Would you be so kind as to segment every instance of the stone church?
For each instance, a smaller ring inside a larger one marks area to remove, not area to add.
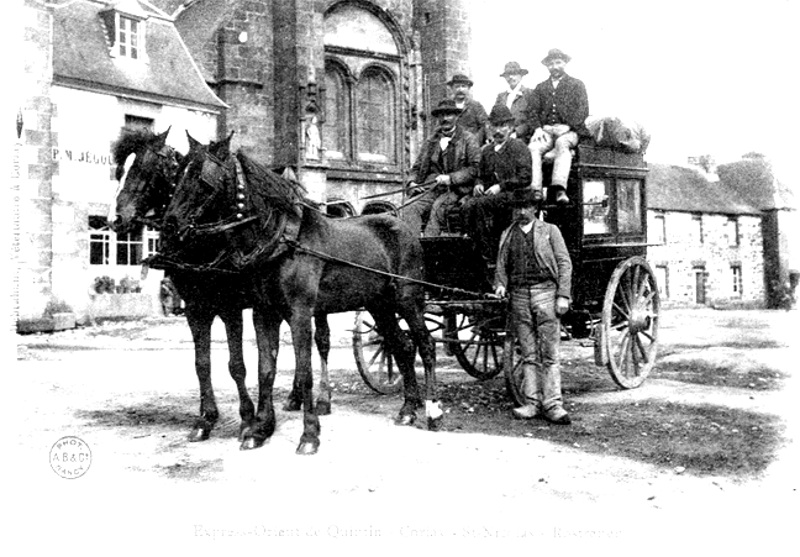
[[[399,188],[429,127],[429,109],[447,94],[446,82],[453,73],[469,73],[469,26],[463,0],[59,0],[24,0],[22,15],[25,37],[21,52],[24,85],[18,110],[12,195],[14,206],[14,320],[31,320],[60,307],[71,309],[80,319],[98,308],[93,286],[99,279],[116,285],[116,294],[140,295],[145,306],[155,301],[160,275],[139,277],[139,262],[158,247],[158,234],[151,230],[118,237],[103,221],[112,206],[116,188],[109,149],[123,127],[140,126],[159,132],[170,129],[168,142],[184,153],[188,147],[185,132],[204,142],[233,134],[233,144],[275,170],[291,169],[316,201],[336,203],[360,213],[364,196]]]

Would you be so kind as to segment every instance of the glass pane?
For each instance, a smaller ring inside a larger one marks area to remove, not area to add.
[[[610,233],[609,220],[609,210],[610,210],[606,188],[606,182],[601,180],[586,180],[583,184],[583,202],[584,234],[586,235]]]
[[[623,234],[628,233],[642,233],[642,227],[641,194],[640,181],[631,179],[621,179],[617,181],[618,204],[618,232]]]
[[[357,134],[359,158],[363,160],[369,160],[394,162],[394,118],[393,99],[390,82],[382,75],[376,72],[363,74],[358,86],[357,91]]]
[[[326,71],[325,116],[325,124],[323,130],[323,145],[329,158],[343,158],[347,148],[349,133],[347,111],[347,97],[344,79],[339,70],[329,67]]]

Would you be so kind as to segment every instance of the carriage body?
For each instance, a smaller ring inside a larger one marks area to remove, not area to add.
[[[614,381],[623,388],[639,387],[653,367],[656,358],[659,302],[655,277],[646,261],[647,241],[647,166],[642,155],[581,144],[577,147],[567,187],[570,203],[562,206],[544,200],[540,218],[559,227],[573,262],[572,308],[562,319],[565,334],[572,338],[591,338],[594,342],[595,363],[607,367]],[[463,230],[458,233],[422,239],[427,283],[449,287],[445,289],[428,286],[426,315],[434,338],[445,345],[469,374],[484,380],[504,371],[511,396],[521,403],[518,349],[511,333],[507,301],[493,298],[488,278],[492,270],[486,268],[473,240]],[[361,373],[374,388],[368,374]],[[359,370],[367,364],[363,357]],[[383,383],[375,389],[382,393]]]

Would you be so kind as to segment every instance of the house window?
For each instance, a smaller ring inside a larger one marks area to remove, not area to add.
[[[693,227],[692,232],[695,243],[702,244],[704,241],[703,223],[701,214],[697,214],[692,216],[692,223]]]
[[[696,267],[693,269],[695,286],[695,302],[698,304],[705,304],[706,298],[706,272],[704,267]]]
[[[118,20],[116,42],[119,56],[134,59],[140,58],[140,30],[143,25],[135,19],[118,14]]]
[[[655,277],[657,284],[659,294],[662,299],[668,299],[669,297],[668,267],[665,265],[657,265],[654,269]]]
[[[740,243],[739,232],[739,225],[737,217],[729,217],[726,224],[726,234],[728,239],[728,243],[729,247],[738,247]]]
[[[159,246],[159,235],[157,231],[147,228],[132,232],[128,234],[118,235],[110,229],[104,216],[89,216],[89,265],[110,266],[114,265],[121,266],[131,266],[140,265],[143,259],[156,252]]]
[[[743,293],[743,288],[742,269],[740,265],[736,264],[731,266],[733,284],[732,282],[732,292],[735,297],[742,297]]]
[[[106,265],[110,264],[110,257],[113,233],[108,226],[107,221],[105,217],[89,216],[89,232],[90,236],[89,243],[89,256],[91,265]]]
[[[664,214],[656,214],[654,217],[654,224],[652,230],[652,236],[651,243],[656,244],[662,245],[666,245],[666,222]]]

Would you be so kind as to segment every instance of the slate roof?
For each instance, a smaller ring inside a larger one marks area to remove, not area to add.
[[[192,0],[181,5],[175,13],[175,24],[190,52],[197,56],[201,55],[208,40],[213,38],[218,28],[230,18],[237,7],[235,3],[203,0]],[[200,69],[207,83],[216,83],[217,75],[212,75],[202,64]]]
[[[148,16],[145,25],[147,58],[143,61],[110,56],[111,40],[101,14],[112,7],[116,2],[79,1],[63,5],[54,9],[54,43],[53,60],[54,82],[63,85],[158,101],[169,104],[186,105],[218,112],[227,107],[208,86],[175,27],[172,19],[153,5],[143,0],[125,0],[123,4],[135,6]]]
[[[718,182],[710,182],[697,170],[680,166],[654,163],[648,163],[649,172],[647,179],[648,195],[647,204],[649,209],[656,210],[726,214],[734,215],[743,214],[760,214],[763,207],[754,203],[752,199],[743,196],[738,188],[732,187],[722,179]]]

